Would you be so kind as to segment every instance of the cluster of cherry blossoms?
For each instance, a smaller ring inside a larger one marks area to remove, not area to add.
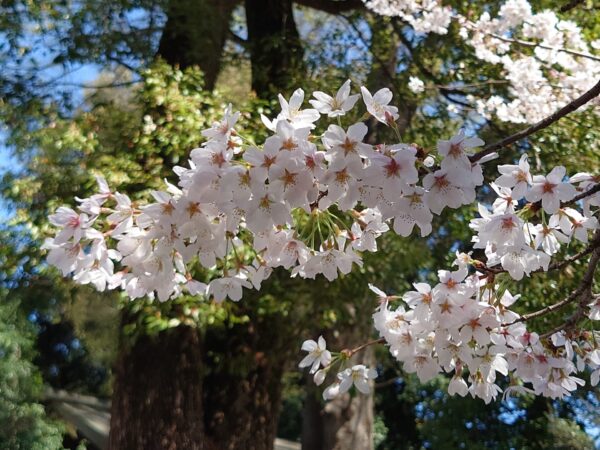
[[[366,7],[380,15],[392,17],[399,17],[413,28],[417,33],[426,33],[447,34],[451,21],[455,14],[449,6],[443,6],[439,0],[363,0]]]
[[[348,80],[333,97],[321,92],[314,92],[313,109],[302,109],[304,92],[298,89],[288,101],[280,96],[281,112],[273,121],[263,116],[263,121],[272,134],[261,147],[245,144],[234,128],[240,114],[227,108],[221,121],[202,133],[208,141],[190,153],[189,167],[176,167],[177,185],[166,183],[166,190],[152,192],[154,203],[138,206],[126,195],[112,190],[103,178],[98,179],[99,193],[78,201],[78,211],[62,206],[49,220],[59,229],[56,238],[47,239],[48,261],[82,284],[93,284],[98,290],[122,288],[131,299],[147,296],[164,301],[184,293],[205,295],[218,301],[226,299],[240,300],[243,288],[259,288],[275,267],[290,269],[293,277],[313,278],[321,273],[329,280],[350,272],[353,264],[361,264],[361,252],[377,250],[377,238],[391,228],[401,236],[409,236],[416,225],[423,237],[431,232],[433,215],[438,214],[446,207],[457,208],[475,201],[475,187],[484,182],[480,162],[471,163],[469,157],[473,148],[484,143],[477,138],[468,138],[461,132],[447,141],[439,141],[440,167],[434,172],[424,167],[435,162],[415,147],[404,143],[373,145],[364,142],[369,129],[362,121],[343,129],[339,118],[355,107],[360,95],[351,93]],[[393,128],[398,117],[397,107],[389,105],[393,95],[387,88],[372,94],[362,86],[361,93],[367,111],[379,121]],[[311,134],[321,116],[338,119],[338,124],[330,124],[321,136]]]
[[[576,323],[541,336],[527,329],[528,315],[522,316],[511,310],[521,297],[502,289],[496,277],[505,272],[516,281],[534,272],[549,270],[551,257],[574,240],[593,245],[594,260],[588,269],[589,284],[569,300],[578,302],[578,311],[591,320],[600,320],[600,296],[591,293],[591,284],[600,256],[600,234],[597,230],[593,242],[589,242],[589,233],[600,228],[596,216],[600,206],[600,192],[592,190],[600,180],[587,173],[580,173],[566,180],[564,167],[556,167],[547,176],[531,174],[527,156],[523,155],[518,164],[498,166],[500,176],[490,185],[498,196],[490,206],[479,205],[480,218],[472,220],[470,226],[476,233],[473,239],[473,253],[456,253],[455,270],[438,270],[439,284],[414,283],[415,290],[400,296],[389,296],[375,287],[370,288],[379,296],[380,304],[373,316],[375,328],[383,341],[407,373],[414,373],[424,382],[443,372],[453,374],[447,390],[450,394],[471,395],[490,403],[502,391],[497,382],[499,376],[510,376],[511,385],[504,393],[527,392],[560,399],[585,383],[576,373],[591,370],[591,384],[596,385],[600,378],[600,348],[597,343],[600,335],[575,327]],[[312,364],[315,384],[322,384],[330,370],[349,364],[352,356],[358,349],[342,351],[333,359],[321,337],[317,346],[308,341],[302,348],[310,353],[301,363],[300,368]],[[323,391],[327,399],[349,390],[353,379],[358,391],[369,392],[368,380],[377,376],[373,369],[356,366],[338,372],[337,380]],[[473,258],[474,252],[484,252],[486,262]],[[390,304],[397,301],[402,303],[395,307]]]
[[[311,279],[322,273],[329,281],[350,272],[364,251],[377,252],[377,238],[392,229],[401,236],[409,236],[417,227],[422,237],[431,233],[433,217],[446,209],[475,203],[477,187],[484,183],[481,164],[498,155],[476,155],[474,149],[484,144],[478,137],[466,137],[462,131],[448,140],[439,140],[435,154],[405,143],[373,145],[367,142],[368,127],[360,121],[342,129],[340,118],[353,109],[361,96],[369,114],[395,131],[398,109],[390,104],[392,94],[387,88],[372,94],[363,86],[360,94],[351,94],[348,80],[334,96],[315,91],[311,109],[302,109],[305,93],[298,89],[288,101],[280,95],[281,113],[273,120],[263,117],[264,124],[272,133],[260,147],[246,142],[234,129],[239,116],[228,107],[222,120],[203,132],[208,141],[191,152],[188,167],[176,167],[177,185],[166,182],[166,190],[151,192],[155,202],[137,205],[126,195],[115,191],[99,176],[97,194],[78,200],[77,210],[62,206],[49,219],[58,229],[55,237],[47,239],[48,261],[80,284],[92,284],[99,290],[121,288],[131,299],[147,297],[165,301],[185,293],[219,300],[241,300],[244,288],[259,288],[275,267],[284,267],[293,275]],[[485,254],[485,263],[466,254],[457,255],[455,271],[439,271],[439,285],[415,284],[416,291],[403,295],[403,304],[391,310],[391,298],[375,288],[383,301],[374,316],[376,329],[406,370],[426,380],[443,371],[454,373],[449,392],[474,395],[489,401],[499,393],[496,376],[509,374],[531,387],[511,387],[553,397],[565,396],[583,382],[573,374],[589,367],[596,383],[600,374],[600,356],[592,333],[553,333],[551,342],[526,329],[525,319],[509,309],[519,298],[501,290],[493,278],[504,271],[515,280],[549,269],[551,257],[574,239],[587,244],[591,230],[598,230],[598,177],[583,172],[566,180],[564,167],[555,167],[547,176],[531,174],[526,155],[515,165],[499,165],[500,177],[490,186],[499,196],[491,205],[479,205],[480,217],[472,221],[474,251]],[[355,388],[367,394],[377,371],[360,364],[346,367],[355,351],[345,351],[332,356],[322,338],[302,345],[309,355],[299,365],[311,368],[316,384],[322,384],[333,367],[339,367],[336,381],[323,391],[326,399]],[[582,306],[591,321],[600,319],[600,296],[595,296],[591,295]],[[322,117],[338,119],[318,137],[313,132]]]
[[[500,8],[495,18],[486,11],[476,21],[468,18],[435,0],[365,0],[366,6],[379,14],[399,17],[413,27],[416,32],[446,34],[452,19],[458,23],[461,35],[474,50],[476,57],[484,61],[502,66],[504,74],[503,79],[508,82],[510,98],[494,95],[485,99],[479,99],[469,95],[468,100],[474,103],[478,112],[486,117],[494,115],[501,120],[517,123],[536,123],[590,89],[600,78],[600,57],[592,52],[600,47],[599,41],[587,42],[578,24],[571,21],[561,19],[550,9],[535,14],[527,0],[507,0]],[[416,94],[423,91],[424,83],[413,76],[410,87]],[[523,49],[532,49],[526,53]]]

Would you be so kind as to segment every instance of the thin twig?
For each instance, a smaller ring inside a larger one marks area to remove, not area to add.
[[[112,83],[104,84],[97,84],[99,85],[81,83],[69,82],[63,82],[55,83],[55,85],[61,86],[65,86],[76,87],[84,89],[106,89],[117,88],[121,87],[130,86],[141,82],[138,80],[129,80],[127,81],[116,81]]]
[[[374,388],[376,389],[380,389],[387,386],[392,385],[396,383],[400,377],[396,377],[377,383],[375,383]]]
[[[380,344],[381,343],[385,343],[385,339],[383,338],[378,338],[380,339],[373,340],[363,344],[355,348],[350,350],[351,349],[342,350],[341,354],[342,353],[345,354],[348,359],[361,350],[372,345]]]
[[[577,321],[580,317],[586,305],[586,300],[591,294],[593,279],[597,266],[600,261],[600,230],[597,230],[589,246],[584,250],[561,262],[549,267],[549,270],[564,267],[569,263],[587,254],[592,253],[586,272],[578,288],[571,293],[567,298],[534,312],[526,314],[518,318],[514,321],[508,324],[503,324],[504,327],[514,323],[523,322],[542,316],[562,308],[580,298],[580,312],[576,314],[566,322]],[[552,331],[549,335],[553,334],[556,331]]]
[[[579,194],[569,201],[565,202],[562,206],[567,206],[576,203],[576,202],[594,194],[598,192],[600,192],[600,183],[597,183],[591,188]]]
[[[556,262],[549,265],[547,271],[541,268],[531,271],[530,274],[542,273],[542,272],[546,273],[554,270],[558,270],[563,268],[589,254],[592,253],[596,246],[590,245],[583,250],[574,255],[565,258],[565,259]],[[482,261],[478,261],[474,266],[479,270],[495,275],[509,272],[503,268],[490,267],[486,265]]]
[[[534,312],[521,316],[514,321],[509,324],[503,324],[504,326],[520,322],[525,322],[530,320],[547,314],[557,310],[571,303],[576,299],[580,292],[577,290],[575,290],[566,298],[559,302],[546,307]]]
[[[558,327],[545,333],[540,335],[540,339],[545,339],[562,330],[567,331],[575,327],[579,321],[583,318],[590,302],[590,298],[594,299],[592,288],[597,267],[600,262],[600,234],[600,230],[597,230],[594,235],[595,247],[589,262],[588,267],[581,281],[580,285],[575,292],[575,294],[571,301],[578,299],[578,307],[574,314]]]
[[[554,113],[535,124],[523,130],[487,146],[482,150],[470,157],[471,162],[475,162],[499,149],[514,143],[538,131],[546,128],[568,114],[576,110],[590,101],[600,95],[600,80],[596,85],[576,99],[566,105]]]
[[[500,84],[503,85],[509,84],[509,80],[498,80],[492,79],[481,82],[463,84],[458,86],[438,85],[435,86],[436,89],[443,89],[452,93],[459,93],[463,95],[467,94],[463,89],[468,89]]]
[[[517,44],[518,45],[529,47],[535,47],[544,49],[554,51],[570,54],[576,56],[581,57],[600,62],[600,57],[591,54],[569,49],[559,47],[555,47],[539,43],[517,39],[509,38],[504,36],[489,32],[483,32],[486,34],[494,38],[504,42]]]

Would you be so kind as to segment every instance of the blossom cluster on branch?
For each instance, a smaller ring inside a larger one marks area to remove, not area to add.
[[[377,252],[377,238],[392,229],[401,236],[409,236],[417,227],[421,236],[431,234],[433,217],[446,209],[475,203],[476,189],[484,183],[482,164],[498,155],[485,150],[474,151],[484,143],[477,137],[466,137],[463,131],[437,144],[437,153],[404,143],[374,145],[366,142],[368,127],[360,121],[343,129],[341,118],[355,107],[361,94],[368,113],[397,133],[398,112],[388,88],[372,94],[363,86],[360,94],[351,94],[349,80],[333,95],[315,91],[311,109],[303,109],[304,93],[300,88],[287,100],[280,95],[281,113],[274,119],[262,118],[271,133],[260,148],[234,131],[239,114],[227,107],[222,120],[203,132],[208,141],[191,152],[188,167],[176,167],[177,185],[166,182],[166,190],[151,192],[155,202],[139,204],[113,189],[99,176],[97,194],[78,200],[77,210],[62,206],[49,219],[58,229],[55,237],[47,239],[48,261],[80,284],[93,284],[98,290],[121,288],[132,299],[148,296],[164,302],[185,293],[219,300],[241,300],[243,288],[259,288],[275,267],[284,267],[293,275],[311,279],[322,273],[329,280],[350,272],[353,264],[361,264],[362,251]],[[598,177],[581,172],[566,180],[564,167],[556,167],[547,175],[532,175],[525,155],[516,165],[499,165],[501,175],[491,186],[498,196],[491,206],[479,205],[480,217],[472,221],[474,248],[486,255],[484,262],[464,253],[456,256],[457,271],[439,271],[439,285],[416,284],[417,291],[402,296],[405,303],[390,310],[391,298],[375,288],[383,301],[374,316],[376,328],[406,371],[414,371],[425,381],[441,371],[455,372],[450,391],[464,394],[469,391],[489,402],[499,391],[495,375],[512,372],[517,379],[532,384],[534,392],[555,397],[565,395],[582,382],[573,373],[590,366],[597,382],[600,353],[591,334],[573,327],[578,316],[552,335],[552,342],[525,329],[526,318],[510,310],[518,297],[501,291],[494,279],[502,272],[517,280],[534,272],[552,270],[551,258],[562,245],[578,239],[590,247],[570,260],[592,254],[589,267],[579,290],[563,304],[577,302],[579,314],[596,321],[600,315],[600,301],[591,291],[594,272],[600,258],[600,235],[589,241],[589,232],[598,229],[597,213],[600,200]],[[360,364],[345,367],[360,348],[332,355],[321,340],[304,342],[303,349],[309,353],[300,366],[310,366],[318,385],[334,367],[340,369],[336,380],[323,394],[328,399],[353,387],[365,393],[377,372]],[[317,121],[325,117],[334,120],[319,137],[314,135]],[[461,376],[468,370],[470,387]]]
[[[439,284],[414,283],[415,290],[400,296],[389,296],[375,287],[370,288],[380,297],[380,305],[373,316],[374,324],[383,342],[387,344],[392,355],[402,364],[404,371],[415,374],[424,382],[443,372],[453,374],[447,390],[450,394],[471,395],[489,402],[501,392],[496,377],[510,375],[512,383],[506,392],[528,392],[560,399],[584,383],[575,373],[591,369],[591,383],[596,385],[600,378],[600,348],[593,330],[583,330],[575,326],[578,319],[599,320],[600,297],[592,293],[593,276],[600,258],[600,230],[591,241],[588,233],[600,228],[595,214],[600,206],[600,194],[590,190],[599,180],[583,172],[565,180],[565,167],[556,167],[546,176],[532,174],[525,154],[517,165],[499,165],[500,176],[491,186],[498,196],[490,207],[479,204],[480,217],[471,221],[470,226],[476,233],[473,237],[473,248],[483,250],[486,260],[477,260],[470,254],[456,253],[455,270],[438,270]],[[522,316],[511,310],[521,297],[501,288],[497,275],[506,272],[513,280],[520,280],[533,272],[550,270],[551,257],[575,239],[589,246],[583,254],[592,254],[587,271],[578,290],[566,301],[529,315]],[[333,359],[322,340],[318,347],[305,345],[317,384],[321,384],[330,370],[346,364],[357,350],[344,350]],[[577,316],[554,332],[541,336],[527,328],[525,321],[565,306],[569,303],[577,304]],[[349,389],[348,377],[355,375],[362,385],[356,385],[361,392],[365,392],[366,373],[363,369],[357,376],[353,368],[338,373],[338,380],[324,391],[324,398],[331,398]],[[573,184],[579,184],[578,189],[591,195],[582,197],[581,210],[568,206],[578,193]],[[316,355],[329,355],[324,359],[318,359]],[[299,366],[308,366],[306,358]],[[399,306],[390,306],[400,300]]]
[[[503,66],[504,80],[508,83],[510,99],[496,94],[488,98],[476,98],[471,95],[467,96],[479,113],[487,117],[494,115],[501,120],[516,123],[536,123],[590,89],[600,77],[600,57],[592,52],[600,47],[600,41],[587,42],[580,27],[572,21],[562,20],[550,9],[535,14],[527,0],[507,0],[500,8],[495,18],[485,11],[477,20],[462,15],[437,0],[365,0],[366,6],[378,14],[400,18],[420,33],[446,34],[452,21],[456,22],[466,43],[472,47],[476,57],[483,61]],[[424,90],[423,82],[413,76],[410,87],[417,93]]]
[[[233,130],[239,114],[227,109],[223,120],[202,133],[208,138],[202,147],[191,151],[189,167],[175,167],[179,185],[167,183],[167,190],[153,192],[154,203],[136,205],[124,194],[112,191],[103,179],[99,179],[100,193],[79,201],[78,211],[63,206],[50,217],[50,222],[61,229],[55,238],[47,240],[48,260],[82,284],[90,283],[100,290],[122,287],[132,299],[148,296],[164,301],[185,292],[206,295],[220,301],[225,299],[240,300],[243,288],[259,288],[275,267],[282,267],[303,278],[312,278],[321,273],[329,280],[350,272],[353,264],[361,264],[360,252],[377,250],[377,238],[392,227],[396,233],[407,237],[417,225],[423,237],[430,233],[433,214],[438,214],[446,207],[457,208],[475,201],[475,187],[484,182],[480,162],[471,163],[468,158],[472,148],[484,142],[476,138],[468,138],[461,132],[450,140],[440,142],[441,168],[432,173],[420,172],[424,157],[415,146],[401,143],[373,145],[363,142],[368,130],[364,123],[358,122],[345,129],[338,124],[331,124],[319,139],[311,134],[319,117],[339,118],[355,106],[359,95],[351,95],[348,80],[333,97],[316,91],[313,109],[301,109],[305,93],[298,89],[288,101],[280,96],[281,112],[275,120],[262,119],[274,134],[266,139],[262,148],[246,142]],[[388,104],[393,96],[387,88],[372,94],[363,86],[362,96],[368,111],[381,122],[396,128],[397,108]],[[207,272],[211,278],[207,285],[193,277]]]

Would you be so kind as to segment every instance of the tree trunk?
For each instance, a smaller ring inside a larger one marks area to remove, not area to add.
[[[197,329],[185,326],[181,326],[160,333],[156,336],[140,336],[130,348],[123,347],[115,365],[109,443],[110,450],[199,450],[212,448],[203,444],[203,414],[201,377],[202,357],[201,340]]]
[[[233,8],[239,0],[169,0],[167,10],[167,21],[160,40],[158,54],[171,65],[177,65],[183,69],[196,65],[204,72],[205,87],[208,91],[213,89],[221,67],[223,48],[229,33],[229,22]]]
[[[324,438],[324,449],[341,450],[374,450],[373,437],[374,409],[373,391],[368,395],[357,393],[353,398],[348,393],[326,404],[324,408],[324,427],[326,431]],[[372,367],[375,362],[372,349],[367,349],[356,362]],[[370,386],[373,390],[373,382]]]
[[[263,296],[257,293],[249,293],[235,309],[235,317],[248,317],[248,322],[235,324],[226,323],[224,328],[209,328],[205,336],[206,355],[205,362],[206,374],[204,380],[205,430],[208,438],[223,450],[272,450],[276,435],[282,391],[282,378],[290,360],[295,358],[297,353],[298,328],[289,317],[278,312],[267,313],[262,303]],[[280,294],[273,286],[278,281],[276,272],[269,281],[269,291],[277,298]]]
[[[211,376],[206,377],[204,381],[206,434],[208,439],[215,444],[215,448],[226,450],[272,450],[276,434],[282,388],[281,379],[283,375],[284,364],[273,355],[267,355],[251,350],[255,359],[252,367],[243,369],[236,372],[229,370],[218,370]],[[234,359],[236,351],[245,351],[237,345],[230,348]]]
[[[123,346],[115,368],[110,441],[110,449],[142,449],[271,450],[274,444],[282,387],[282,376],[290,359],[297,357],[298,327],[291,323],[293,315],[261,312],[259,296],[250,294],[240,304],[231,307],[237,320],[223,327],[209,327],[202,341],[196,330],[186,327],[168,330],[155,337],[142,336],[129,348]],[[252,87],[261,98],[269,98],[273,93],[291,86],[305,75],[301,44],[293,17],[291,0],[246,0],[248,38],[252,67]],[[184,68],[196,64],[205,72],[207,89],[212,87],[220,68],[222,50],[228,31],[228,22],[235,0],[170,0],[167,12],[168,17],[158,53],[171,64]],[[289,295],[289,287],[278,293],[268,290],[275,296]],[[249,318],[248,323],[239,320],[245,313]],[[275,284],[275,273],[269,282]]]
[[[250,53],[252,72],[252,88],[260,98],[268,98],[279,91],[291,87],[295,82],[303,79],[305,72],[305,68],[303,60],[303,49],[293,14],[292,0],[245,0],[246,16],[248,35],[248,46]]]

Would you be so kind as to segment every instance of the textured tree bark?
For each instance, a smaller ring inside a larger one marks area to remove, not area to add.
[[[227,324],[222,328],[216,327],[208,329],[205,335],[205,346],[207,350],[205,360],[204,395],[205,435],[222,450],[272,450],[276,435],[282,392],[282,376],[289,367],[290,360],[295,360],[298,335],[301,331],[293,319],[278,311],[268,312],[260,294],[250,292],[243,301],[236,305],[235,312],[236,317],[248,316],[247,323]],[[289,276],[276,271],[269,282],[269,291],[277,298],[284,290],[279,283],[288,286],[298,284],[295,280],[289,280]]]
[[[306,72],[303,60],[303,49],[293,14],[292,0],[245,0],[248,35],[248,46],[250,53],[252,72],[252,88],[260,98],[268,98],[273,94],[292,86],[295,80],[301,80]]]
[[[369,395],[359,394],[353,397],[346,394],[327,403],[323,410],[324,429],[323,450],[373,450],[374,446],[373,439],[374,408],[373,391]],[[361,363],[372,367],[375,361],[371,349],[367,349],[356,362]]]
[[[232,11],[238,0],[169,0],[167,10],[167,21],[160,40],[158,54],[171,65],[177,65],[183,69],[196,65],[204,72],[205,80],[205,88],[209,90],[213,89],[221,67],[223,48],[229,33],[229,23]]]
[[[226,450],[272,450],[276,434],[282,387],[281,380],[285,363],[269,353],[267,357],[263,352],[248,348],[244,345],[233,344],[230,338],[227,343],[229,350],[219,355],[239,361],[239,352],[252,358],[241,364],[246,365],[236,371],[232,368],[219,368],[204,379],[204,398],[206,437],[215,444],[215,448]],[[236,330],[235,337],[247,336],[246,330]]]
[[[202,365],[202,353],[200,337],[197,329],[185,326],[181,326],[163,332],[154,337],[142,336],[129,348],[123,348],[115,366],[109,442],[109,449],[114,450],[197,450],[212,449],[203,442],[203,422],[202,389],[200,369]]]

